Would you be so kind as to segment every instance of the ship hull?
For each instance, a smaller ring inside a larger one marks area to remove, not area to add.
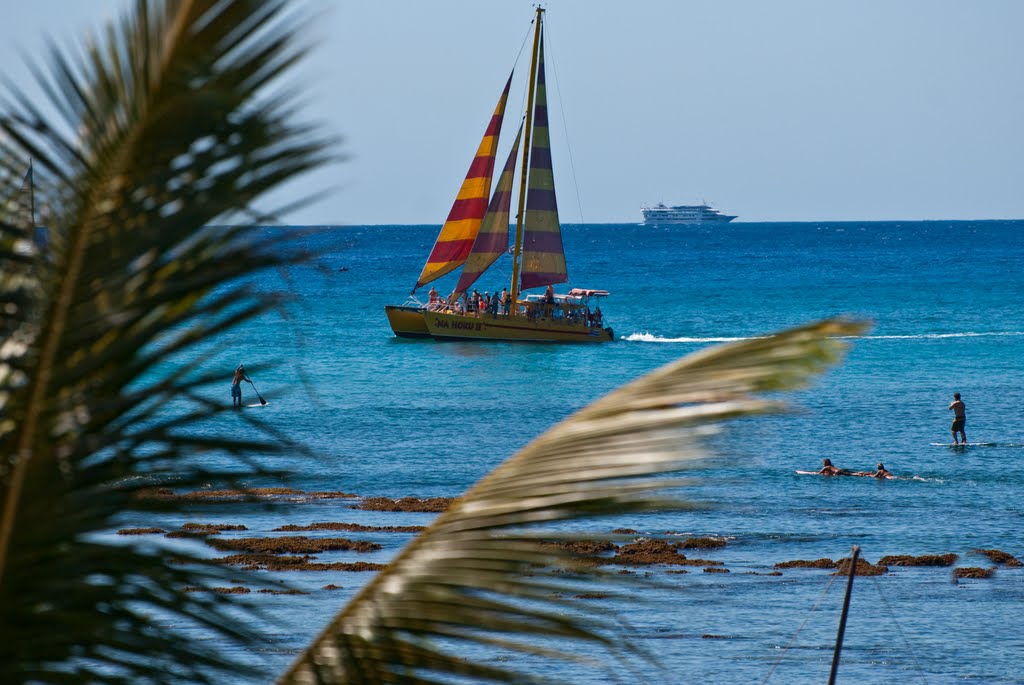
[[[407,306],[395,306],[387,305],[385,310],[389,323],[395,335],[402,338],[425,339],[431,337],[424,318],[425,310],[419,307]]]
[[[525,317],[509,317],[501,315],[484,315],[479,318],[471,315],[430,312],[424,312],[423,317],[430,336],[438,340],[454,341],[461,340],[558,342],[608,342],[614,339],[612,328],[593,327],[577,324],[561,323],[545,319],[532,321]]]
[[[715,218],[703,219],[690,219],[662,218],[655,216],[644,216],[644,225],[695,225],[718,224],[729,223],[738,216],[729,216],[723,215]]]

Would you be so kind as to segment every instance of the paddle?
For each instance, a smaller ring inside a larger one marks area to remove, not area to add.
[[[251,379],[245,378],[252,386],[260,401],[263,406],[267,405],[267,401],[262,398]]]

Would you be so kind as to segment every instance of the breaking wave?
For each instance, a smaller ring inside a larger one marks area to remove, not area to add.
[[[1024,332],[1016,331],[1005,331],[1003,332],[973,332],[939,333],[904,335],[873,335],[844,337],[848,339],[871,340],[920,340],[958,338],[987,337],[1017,337],[1024,336]],[[654,343],[707,343],[730,342],[754,339],[765,336],[731,337],[663,337],[647,332],[642,333],[635,333],[622,337],[623,341]]]

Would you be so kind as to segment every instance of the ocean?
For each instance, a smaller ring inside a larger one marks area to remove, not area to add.
[[[703,505],[699,510],[588,522],[578,529],[605,533],[627,526],[642,535],[721,536],[728,546],[696,555],[723,562],[729,573],[667,574],[667,566],[646,569],[657,584],[638,592],[641,602],[578,599],[629,615],[623,636],[653,654],[661,665],[645,667],[641,676],[613,666],[603,674],[566,664],[557,676],[566,682],[823,683],[827,677],[846,579],[821,569],[791,569],[769,576],[777,562],[848,557],[854,544],[871,563],[886,555],[958,554],[957,566],[990,567],[989,560],[971,550],[999,548],[1024,560],[1024,277],[1024,221],[933,221],[921,222],[735,223],[721,226],[656,228],[632,224],[563,226],[571,286],[610,290],[601,306],[616,341],[594,346],[510,343],[450,343],[396,339],[382,307],[404,301],[436,236],[438,226],[355,226],[318,228],[300,239],[317,263],[258,278],[257,287],[283,288],[294,297],[284,311],[264,316],[222,337],[212,362],[224,368],[223,402],[227,403],[233,367],[244,362],[267,406],[244,409],[308,446],[312,455],[286,454],[268,465],[293,472],[289,486],[305,491],[344,491],[366,497],[457,496],[531,439],[599,396],[665,363],[706,347],[841,314],[870,318],[872,329],[851,342],[846,361],[789,398],[794,412],[735,422],[712,441],[715,455],[692,472],[697,482],[681,494]],[[855,579],[838,682],[1024,684],[1024,568],[1000,567],[991,578],[952,580],[951,568],[891,566],[888,575]],[[370,577],[369,573],[283,572],[270,574],[310,594],[246,596],[278,621],[257,653],[271,681]],[[285,523],[332,521],[382,525],[425,525],[434,514],[354,511],[351,500],[304,500],[282,509],[197,503],[186,518],[163,521],[244,524],[249,530],[223,536],[260,536]],[[332,552],[319,555],[323,561],[387,561],[413,536],[408,533],[344,534],[382,543],[378,553]],[[816,470],[826,456],[843,469],[870,470],[879,461],[900,478],[886,481],[796,475],[795,470]],[[952,392],[961,392],[968,412],[966,449],[949,448]],[[509,262],[501,261],[477,285],[482,293],[508,285]],[[248,385],[245,403],[259,404]],[[437,289],[455,285],[452,274]]]

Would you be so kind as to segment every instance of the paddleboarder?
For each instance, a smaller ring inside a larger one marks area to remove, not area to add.
[[[954,442],[954,445],[967,444],[965,429],[965,424],[966,420],[965,413],[965,405],[961,398],[960,392],[953,393],[954,401],[949,405],[948,410],[954,411],[954,419],[951,426],[951,431]],[[957,432],[959,432],[961,439],[962,440],[958,441]]]
[[[241,382],[244,380],[252,383],[246,374],[244,365],[240,363],[234,372],[231,387],[231,392],[233,407],[238,408],[242,408],[242,401]]]

